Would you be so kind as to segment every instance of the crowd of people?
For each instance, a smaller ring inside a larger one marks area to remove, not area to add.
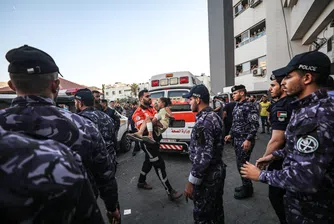
[[[273,71],[269,91],[272,98],[270,103],[267,95],[263,95],[259,102],[254,95],[248,96],[245,85],[234,85],[231,90],[234,102],[228,102],[221,96],[215,97],[211,107],[209,90],[203,84],[195,86],[183,97],[187,98],[192,111],[196,113],[196,121],[192,131],[189,149],[191,167],[183,194],[174,189],[168,179],[165,163],[159,152],[161,136],[168,127],[173,115],[170,109],[171,100],[163,97],[158,100],[156,109],[152,107],[152,99],[148,90],[141,90],[138,95],[139,103],[127,104],[123,109],[118,103],[101,100],[99,92],[81,88],[74,95],[76,114],[58,107],[54,104],[59,90],[59,69],[52,57],[41,50],[26,45],[10,50],[6,55],[9,65],[8,70],[10,77],[9,85],[17,94],[10,107],[0,111],[0,132],[1,212],[0,219],[5,223],[103,223],[101,212],[96,200],[99,196],[104,202],[110,223],[120,223],[121,219],[117,180],[115,176],[117,169],[117,134],[120,124],[119,112],[127,116],[133,133],[127,134],[135,143],[135,151],[144,150],[145,157],[136,187],[150,191],[153,187],[146,180],[147,175],[153,167],[169,199],[173,201],[183,197],[194,201],[193,217],[195,223],[224,223],[224,213],[223,198],[226,169],[222,156],[224,145],[230,142],[235,149],[236,161],[242,184],[235,188],[234,198],[240,200],[254,196],[253,181],[260,181],[269,185],[269,199],[281,223],[334,223],[334,140],[334,118],[333,80],[330,76],[330,60],[325,54],[318,52],[309,52],[296,55],[287,66]],[[262,133],[269,133],[271,138],[262,157],[253,165],[249,161],[256,142],[260,121],[262,125]]]

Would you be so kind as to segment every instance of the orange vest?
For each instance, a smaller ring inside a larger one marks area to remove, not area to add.
[[[134,121],[135,125],[138,130],[140,129],[142,123],[145,121],[146,117],[151,117],[152,119],[157,112],[153,107],[149,107],[145,109],[144,109],[139,106],[136,110],[132,116],[132,120]]]

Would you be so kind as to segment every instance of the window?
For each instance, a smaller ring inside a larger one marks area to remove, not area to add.
[[[266,69],[266,56],[262,57],[258,59],[258,64],[260,68],[265,69]]]
[[[185,93],[186,94],[190,92],[186,90],[180,90],[176,91],[170,91],[168,92],[168,96],[172,101],[177,102],[179,102],[176,104],[171,106],[171,111],[175,112],[178,111],[190,111],[191,109],[190,104],[186,103],[186,99],[182,97]]]
[[[151,99],[157,99],[163,97],[164,97],[164,92],[156,92],[149,94],[151,95]]]
[[[265,21],[263,21],[259,23],[250,29],[250,41],[252,41],[258,38],[263,36],[264,34],[265,36],[266,29],[266,25]]]
[[[119,94],[122,94],[122,92],[123,91],[119,90]]]
[[[168,93],[168,97],[170,98],[181,97],[181,99],[183,95],[188,93],[190,91],[183,90],[179,90],[177,91],[169,91]]]
[[[249,31],[247,31],[243,33],[235,38],[236,40],[236,48],[243,46],[245,44],[249,43]]]
[[[247,62],[242,64],[242,69],[243,73],[246,73],[250,71],[250,62]]]
[[[264,19],[263,21],[262,21],[251,28],[250,29],[235,37],[235,43],[236,48],[240,47],[263,36],[266,34],[266,24]]]
[[[253,70],[258,68],[258,59],[257,59],[250,61],[251,70]]]
[[[239,76],[242,72],[242,65],[237,65],[236,68],[236,76]]]
[[[249,74],[255,70],[256,70],[259,68],[261,68],[264,72],[266,69],[266,56],[262,56],[264,57],[257,58],[250,61],[246,62],[242,64],[236,65],[235,70],[235,72],[236,76]]]
[[[112,91],[112,95],[115,95],[115,91]]]
[[[237,4],[234,6],[234,12],[236,18],[239,15],[249,7],[248,0],[243,0],[241,1]]]
[[[109,92],[106,92],[106,96],[109,96]]]

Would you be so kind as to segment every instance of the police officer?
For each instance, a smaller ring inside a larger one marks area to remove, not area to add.
[[[275,151],[284,147],[285,143],[285,136],[284,134],[292,113],[292,108],[290,104],[294,99],[294,97],[288,97],[282,87],[281,83],[284,77],[284,74],[276,73],[280,71],[274,70],[271,78],[272,82],[271,82],[269,90],[272,98],[280,98],[276,103],[270,105],[270,122],[272,129],[272,135],[270,139],[263,157],[269,155]],[[269,198],[272,205],[279,219],[281,224],[287,223],[286,222],[284,207],[284,202],[283,198],[285,194],[285,190],[281,188],[272,186],[269,185]],[[279,159],[274,161],[269,165],[268,170],[282,170],[283,159]],[[263,169],[265,167],[259,167]]]
[[[234,101],[226,104],[226,105],[223,109],[223,118],[225,130],[225,136],[229,135],[230,130],[231,130],[233,119],[233,111],[236,104],[236,102]]]
[[[222,160],[222,153],[224,142],[224,127],[223,122],[219,115],[213,111],[209,104],[210,97],[208,89],[202,84],[193,87],[189,93],[183,96],[190,99],[191,110],[194,112],[198,112],[196,116],[196,122],[191,135],[191,139],[189,149],[192,166],[188,181],[186,185],[184,194],[186,198],[194,199],[194,207],[193,214],[195,223],[224,223],[223,194],[225,175],[225,165]]]
[[[245,162],[250,160],[250,157],[255,144],[255,138],[257,131],[259,127],[259,120],[258,111],[256,107],[253,103],[246,101],[246,96],[247,92],[244,85],[237,85],[232,87],[231,91],[233,95],[233,99],[237,102],[233,111],[233,121],[231,129],[229,135],[225,137],[225,141],[228,141],[233,138],[233,141],[235,149],[238,172]],[[242,199],[250,197],[253,195],[253,189],[252,182],[248,179],[242,177],[242,186],[235,188],[234,198],[238,199]]]
[[[99,191],[101,197],[104,201],[109,215],[119,219],[120,215],[116,207],[118,202],[117,183],[115,177],[115,164],[113,164],[108,153],[102,136],[92,122],[80,116],[55,106],[55,100],[57,96],[59,88],[59,81],[58,76],[59,70],[54,60],[46,53],[38,49],[26,45],[10,50],[6,55],[6,59],[10,62],[8,69],[10,76],[9,86],[17,93],[18,97],[14,99],[10,108],[0,111],[0,126],[7,130],[24,133],[40,139],[53,139],[67,146],[72,150],[78,153],[81,157],[84,165],[87,170],[93,189],[97,196]]]
[[[117,139],[118,133],[120,126],[120,118],[116,112],[115,109],[108,107],[108,101],[106,99],[102,99],[101,101],[102,111],[106,113],[107,115],[113,119],[114,123],[114,142],[116,147],[115,150],[118,151],[117,146],[118,148],[118,141]]]
[[[320,88],[327,81],[330,70],[330,60],[324,53],[312,51],[296,55],[287,66],[279,70],[275,76],[279,76],[287,74],[282,81],[282,85],[288,96],[295,96],[299,99],[291,103],[294,110],[286,130],[286,143],[284,149],[276,151],[269,155],[258,160],[256,165],[261,165],[278,158],[285,158],[282,170],[267,171],[258,169],[257,167],[249,163],[245,164],[241,172],[243,176],[254,180],[258,180],[269,185],[286,189],[285,200],[287,223],[334,223],[334,165],[333,161],[334,155],[334,100],[328,96],[326,90]]]
[[[66,146],[52,140],[39,141],[23,135],[16,133],[7,132],[0,127],[0,171],[1,175],[0,182],[0,219],[2,223],[103,223],[103,220],[86,173],[82,166],[80,157],[76,153],[72,153]]]
[[[142,189],[151,190],[153,187],[146,182],[146,175],[149,173],[153,166],[155,170],[157,175],[164,187],[170,200],[174,200],[180,198],[182,195],[182,193],[175,191],[172,187],[167,177],[165,163],[159,152],[160,146],[161,135],[157,136],[153,131],[153,136],[156,143],[152,144],[147,142],[142,142],[141,147],[145,154],[145,160],[143,164],[142,168],[138,182],[137,187]],[[146,89],[140,91],[138,95],[140,103],[140,106],[136,110],[132,116],[133,121],[134,120],[137,130],[140,130],[141,124],[145,121],[147,117],[153,118],[156,113],[155,109],[151,106],[152,102],[150,97],[150,93]],[[143,140],[134,138],[133,140],[141,141]],[[144,135],[148,134],[147,129]],[[128,135],[130,138],[134,135]]]
[[[101,111],[94,108],[94,97],[92,93],[89,89],[85,88],[86,89],[80,89],[76,92],[74,96],[76,109],[79,115],[83,117],[88,119],[94,123],[102,135],[106,145],[107,150],[114,164],[116,164],[116,155],[114,138],[115,134],[114,121],[108,115]]]

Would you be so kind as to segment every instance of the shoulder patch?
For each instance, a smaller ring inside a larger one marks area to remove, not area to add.
[[[259,120],[259,118],[257,114],[254,114],[251,116],[252,120],[257,121]]]
[[[277,111],[277,117],[279,121],[285,121],[285,120],[287,117],[288,116],[287,111]]]
[[[300,137],[297,142],[297,150],[302,153],[311,153],[315,152],[318,148],[319,147],[319,143],[317,139],[312,136],[308,135],[304,137]]]

